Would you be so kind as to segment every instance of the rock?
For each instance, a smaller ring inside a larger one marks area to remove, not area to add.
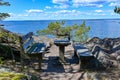
[[[87,42],[85,43],[87,44],[85,44],[87,48],[91,50],[95,57],[95,59],[96,57],[98,61],[102,64],[104,64],[102,65],[106,68],[109,67],[116,66],[116,62],[120,60],[120,55],[119,57],[120,53],[120,38],[107,38],[101,39],[97,37],[95,37],[91,39]]]
[[[48,42],[52,42],[54,40],[51,38],[46,37],[48,36],[33,36],[35,42],[43,42],[47,43]]]
[[[41,42],[45,43],[47,48],[50,48],[53,42],[53,39],[49,38],[45,36],[33,36],[35,42],[41,43]]]
[[[86,42],[86,45],[92,44],[90,45],[93,46],[97,44],[98,45],[100,45],[106,48],[108,48],[112,49],[115,45],[119,45],[120,41],[120,38],[106,38],[102,39],[97,37],[93,37],[93,38]],[[120,48],[119,47],[119,49],[120,49]]]
[[[120,55],[118,56],[117,56],[116,60],[120,61]]]
[[[9,68],[5,67],[0,67],[0,72],[8,72],[13,71]]]

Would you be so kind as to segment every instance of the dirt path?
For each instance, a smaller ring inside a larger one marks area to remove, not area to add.
[[[50,48],[49,53],[46,53],[44,58],[43,59],[43,60],[42,66],[43,72],[40,73],[40,75],[41,79],[46,80],[78,80],[80,79],[83,72],[79,72],[78,69],[79,71],[79,65],[78,67],[77,61],[73,56],[74,52],[73,54],[73,49],[71,45],[66,47],[65,49],[65,53],[66,61],[69,63],[71,63],[66,65],[60,63],[57,57],[59,56],[59,50],[57,46],[54,45]]]

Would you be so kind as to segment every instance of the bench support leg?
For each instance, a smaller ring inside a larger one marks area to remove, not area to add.
[[[77,53],[74,49],[74,57],[77,58],[78,58]]]
[[[38,58],[38,64],[40,71],[41,69],[41,65],[42,61],[42,57],[41,54]]]
[[[64,46],[59,46],[59,55],[60,61],[61,59],[63,63],[66,63],[64,55],[65,50],[64,52]]]
[[[81,60],[79,58],[79,69],[81,70],[82,65],[81,64]]]

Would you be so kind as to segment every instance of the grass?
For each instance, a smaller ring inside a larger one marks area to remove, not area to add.
[[[20,80],[28,78],[26,77],[28,76],[23,75],[25,74],[20,73],[8,72],[1,72],[0,75],[0,80]]]

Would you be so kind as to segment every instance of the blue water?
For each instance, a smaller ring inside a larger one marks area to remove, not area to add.
[[[91,27],[90,32],[89,30],[89,35],[91,38],[94,37],[98,37],[103,38],[107,37],[112,38],[120,37],[120,19],[92,19],[94,20],[90,19],[89,20],[85,20],[86,21],[86,25]],[[32,32],[36,33],[36,31],[41,29],[45,29],[49,23],[54,21],[55,22],[56,20],[35,20],[31,21],[4,21],[0,22],[0,24],[4,24],[5,25],[4,28],[13,32],[18,33],[25,34],[32,31]],[[83,20],[65,20],[65,25],[81,24],[83,21]]]

